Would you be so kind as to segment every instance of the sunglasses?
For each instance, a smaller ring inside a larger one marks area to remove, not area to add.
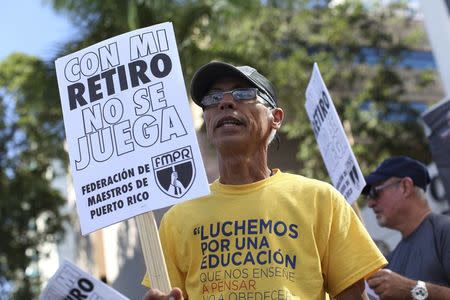
[[[231,94],[235,101],[240,102],[252,100],[256,99],[259,102],[265,105],[271,105],[267,101],[256,96],[260,95],[261,96],[257,88],[239,88],[229,91],[213,91],[204,96],[201,102],[203,109],[208,108],[219,104],[226,94]]]
[[[375,200],[378,198],[379,198],[380,194],[383,190],[392,186],[396,185],[402,181],[402,179],[400,179],[394,182],[378,186],[374,187],[372,186],[369,191],[367,197],[368,198]]]

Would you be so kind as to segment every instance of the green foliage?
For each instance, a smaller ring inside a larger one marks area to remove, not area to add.
[[[64,218],[58,211],[65,201],[60,194],[50,186],[51,177],[49,175],[50,165],[56,160],[61,158],[63,154],[62,140],[63,136],[60,107],[58,98],[54,71],[49,70],[39,59],[19,54],[13,54],[0,64],[0,208],[0,235],[2,239],[0,246],[0,273],[3,278],[14,283],[15,299],[34,299],[38,290],[39,279],[25,275],[27,269],[38,258],[45,254],[40,250],[40,246],[47,242],[55,242],[61,237]]]
[[[333,8],[302,6],[303,1],[290,1],[295,4],[285,8],[276,1],[269,1],[267,5],[237,17],[220,20],[220,26],[215,26],[217,18],[211,17],[208,21],[209,27],[204,29],[201,37],[209,43],[203,49],[209,53],[208,58],[220,59],[238,64],[248,64],[256,66],[273,81],[278,88],[280,103],[286,112],[286,121],[282,128],[289,138],[294,138],[299,141],[297,158],[301,165],[300,173],[323,179],[328,177],[315,141],[304,107],[304,94],[314,62],[318,62],[320,69],[342,121],[351,124],[351,133],[355,142],[353,149],[365,173],[387,156],[395,154],[406,154],[428,162],[430,158],[424,134],[418,120],[418,113],[412,110],[408,104],[401,100],[406,91],[401,72],[409,72],[398,65],[405,50],[411,48],[411,43],[418,39],[405,39],[412,19],[404,17],[405,7],[401,1],[385,8],[376,6],[369,11],[360,1],[348,1]],[[376,51],[379,61],[374,65],[366,64],[362,50]],[[425,72],[416,79],[425,86],[433,80]],[[191,62],[184,60],[185,65]]]

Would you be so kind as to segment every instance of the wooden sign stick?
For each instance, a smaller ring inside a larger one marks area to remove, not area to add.
[[[162,292],[169,293],[171,289],[171,287],[166,265],[160,241],[158,229],[153,212],[151,210],[150,212],[139,215],[135,217],[136,222],[138,229],[141,245],[146,266],[147,274],[149,277],[151,287],[161,290]]]

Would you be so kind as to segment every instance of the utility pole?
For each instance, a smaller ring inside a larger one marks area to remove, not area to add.
[[[425,26],[436,62],[445,93],[445,99],[449,99],[450,95],[450,0],[419,0],[421,10],[424,16],[424,22]]]
[[[436,62],[437,66],[445,93],[445,97],[422,114],[422,118],[426,126],[426,133],[429,141],[431,153],[438,170],[439,176],[443,184],[447,200],[450,207],[450,103],[450,0],[419,0],[421,9],[423,13],[425,26]]]

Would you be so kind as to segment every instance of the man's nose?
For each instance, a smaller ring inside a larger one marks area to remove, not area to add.
[[[222,99],[219,103],[218,108],[223,110],[224,109],[234,109],[236,105],[236,101],[234,99],[232,94],[231,93],[227,93],[225,94],[224,94]]]
[[[373,208],[376,204],[376,200],[370,197],[368,197],[367,200],[367,204],[369,208]]]

